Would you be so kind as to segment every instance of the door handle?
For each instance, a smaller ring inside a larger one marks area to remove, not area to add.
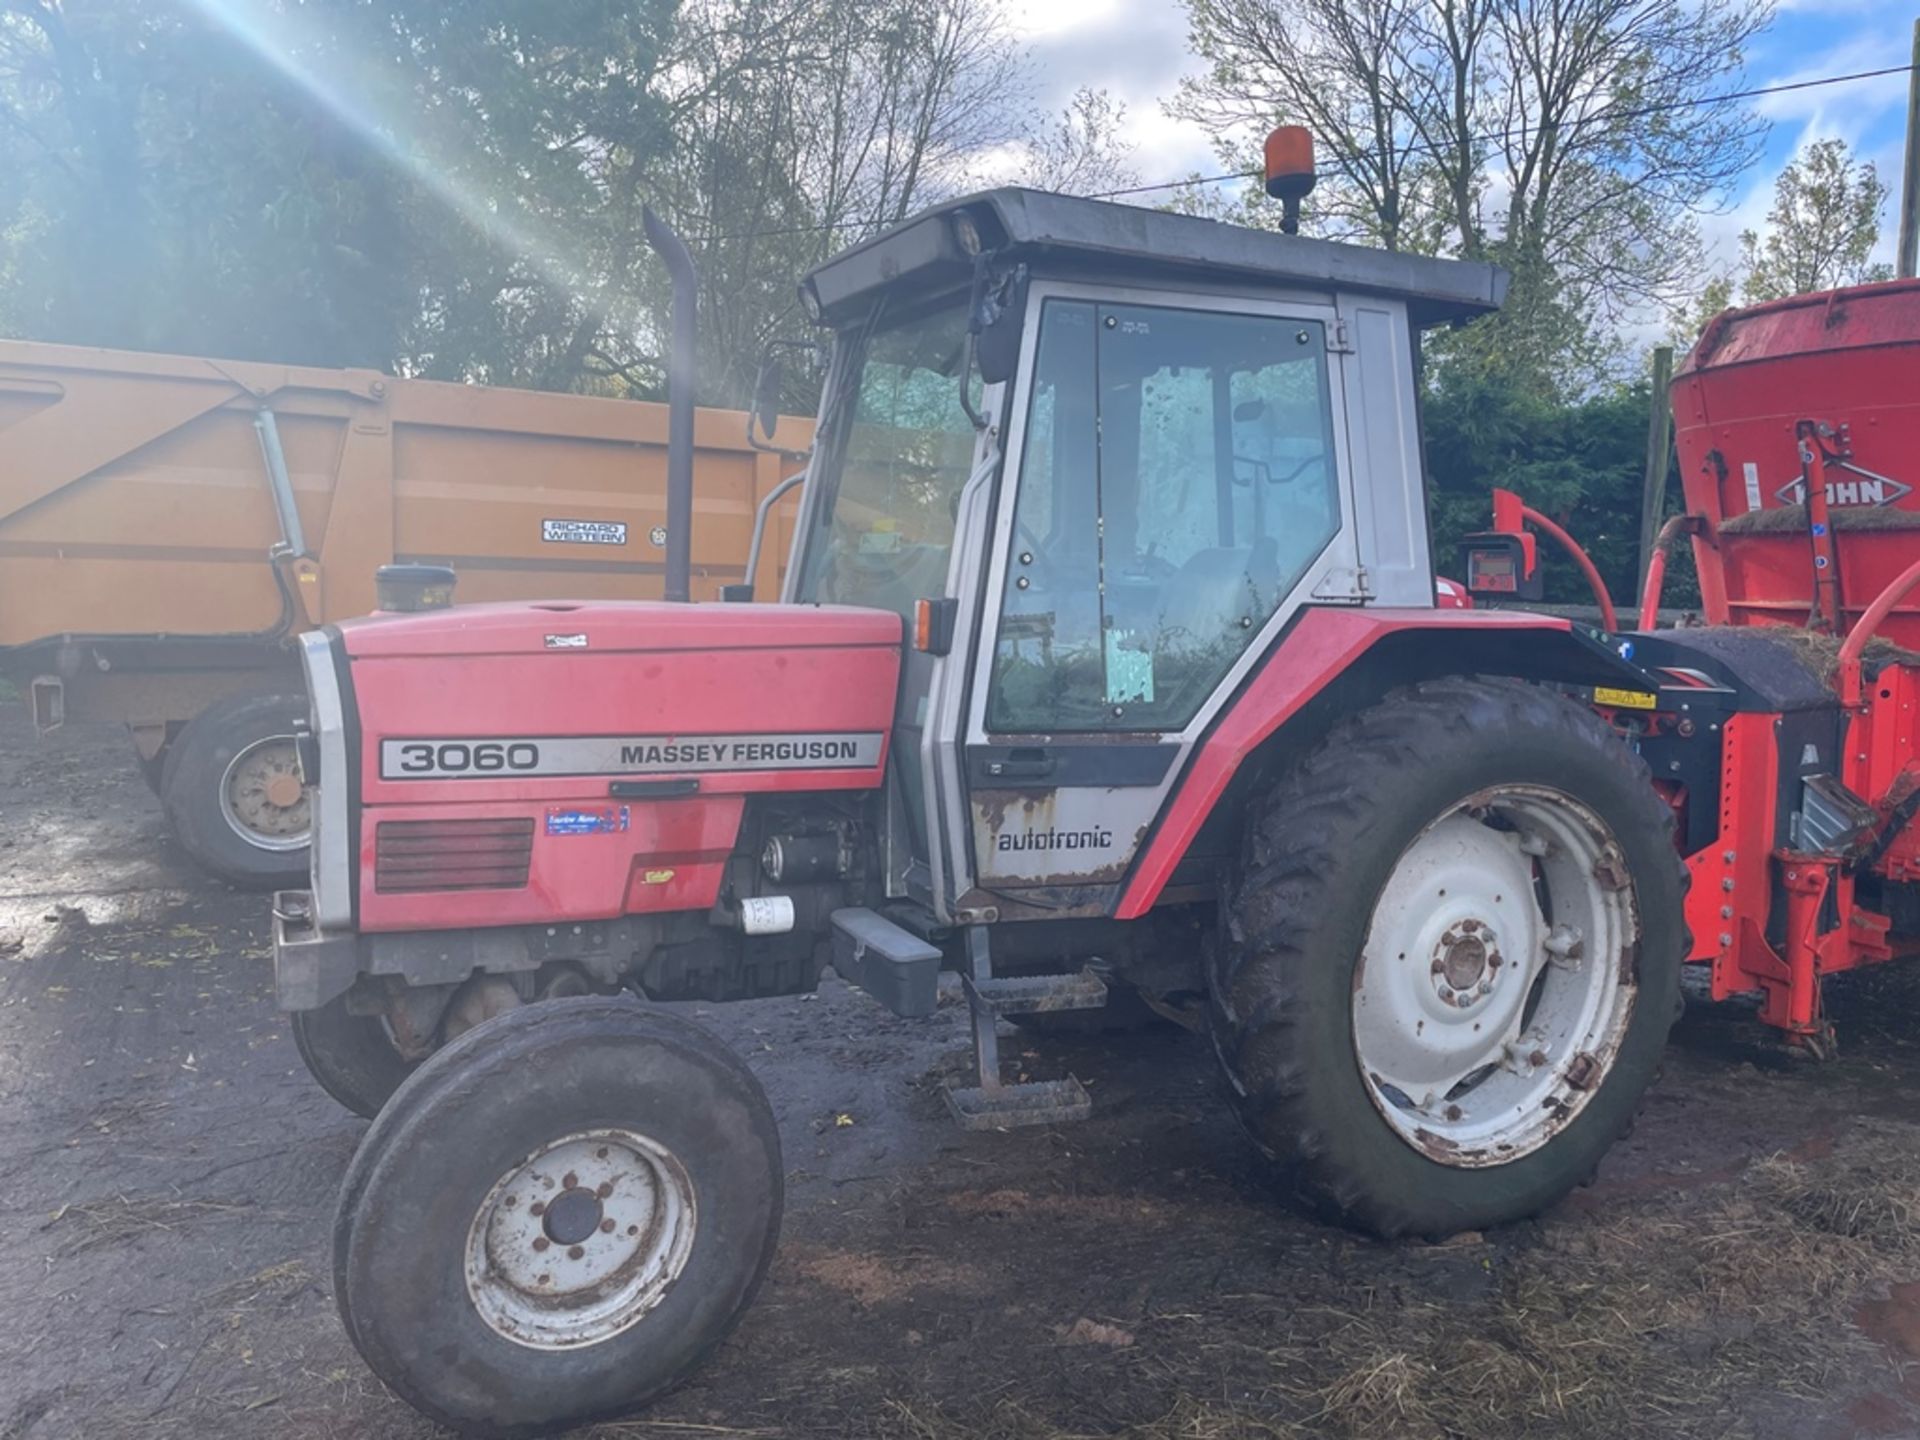
[[[1055,768],[1055,760],[1051,757],[1025,758],[987,761],[985,768],[988,775],[995,778],[1041,778],[1051,775]]]

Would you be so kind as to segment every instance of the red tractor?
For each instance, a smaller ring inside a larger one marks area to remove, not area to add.
[[[707,1356],[749,1304],[776,1245],[783,1169],[769,1105],[749,1069],[702,1029],[647,1002],[805,993],[828,966],[900,1015],[930,1014],[941,970],[960,972],[979,1075],[948,1098],[969,1128],[1064,1122],[1090,1109],[1078,1082],[1003,1079],[996,1023],[1075,1009],[1171,1013],[1210,1031],[1237,1111],[1286,1190],[1374,1234],[1439,1236],[1539,1212],[1589,1176],[1634,1115],[1679,1008],[1682,962],[1712,960],[1716,995],[1763,988],[1769,1019],[1819,1043],[1818,974],[1885,954],[1913,864],[1912,670],[1862,655],[1883,561],[1826,588],[1844,487],[1873,460],[1843,415],[1729,422],[1719,378],[1763,342],[1736,320],[1681,380],[1682,450],[1722,457],[1688,485],[1712,628],[1625,636],[1435,593],[1416,406],[1420,332],[1495,309],[1502,272],[1039,193],[1003,189],[939,206],[820,266],[803,281],[805,308],[830,335],[827,383],[781,603],[444,604],[444,576],[391,575],[385,613],[305,638],[312,717],[301,760],[315,791],[312,890],[277,897],[276,976],[305,1060],[332,1095],[375,1119],[346,1175],[335,1232],[336,1298],[353,1343],[394,1391],[450,1426],[512,1435],[634,1409]],[[1538,568],[1517,501],[1466,557],[1479,589],[1523,594]],[[667,526],[669,596],[686,594],[690,409],[684,386]],[[1816,648],[1775,639],[1816,597],[1831,628],[1853,628],[1831,689]],[[656,229],[684,299],[692,290],[686,253]],[[690,304],[681,305],[674,375],[690,376]]]

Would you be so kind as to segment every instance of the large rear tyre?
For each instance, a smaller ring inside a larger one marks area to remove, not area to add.
[[[334,1233],[335,1294],[344,1325],[363,1358],[388,1386],[422,1413],[466,1435],[538,1435],[637,1409],[699,1365],[729,1333],[755,1295],[777,1243],[783,1174],[777,1131],[763,1090],[741,1061],[700,1027],[626,998],[588,997],[557,1000],[508,1012],[467,1032],[430,1057],[390,1100],[362,1141],[344,1179]]]
[[[1671,839],[1672,818],[1643,763],[1589,710],[1542,688],[1504,681],[1452,679],[1410,686],[1345,722],[1254,806],[1211,984],[1210,1027],[1244,1125],[1306,1199],[1346,1223],[1383,1235],[1441,1236],[1536,1214],[1586,1179],[1635,1115],[1679,1008],[1679,972],[1686,948],[1683,869]]]
[[[217,700],[190,721],[167,749],[159,789],[168,820],[183,847],[205,869],[238,885],[266,889],[301,883],[307,873],[310,829],[309,801],[299,775],[293,723],[308,710],[306,700],[297,694],[241,694]]]
[[[421,1062],[408,1060],[396,1049],[380,1017],[353,1014],[347,1010],[344,995],[317,1010],[292,1013],[291,1028],[296,1047],[309,1072],[327,1094],[343,1106],[363,1118],[372,1119]]]

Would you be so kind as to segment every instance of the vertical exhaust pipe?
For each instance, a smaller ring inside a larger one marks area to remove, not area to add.
[[[671,316],[672,337],[668,360],[669,430],[666,521],[667,545],[664,597],[669,602],[690,602],[690,537],[692,502],[694,391],[696,377],[697,273],[691,254],[677,233],[650,208],[643,206],[643,228],[648,245],[662,258],[674,283]]]

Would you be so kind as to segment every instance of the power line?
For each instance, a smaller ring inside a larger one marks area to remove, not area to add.
[[[1560,128],[1573,129],[1601,122],[1622,123],[1659,114],[1808,89],[1908,73],[1914,66],[1907,64],[1861,72],[1803,80],[1704,97],[1658,103],[1625,111],[1572,119]],[[1091,194],[1084,198],[1105,199],[1191,185],[1201,185],[1257,177],[1263,172],[1255,168],[1209,176],[1129,187]],[[1468,144],[1485,144],[1523,138],[1546,128],[1535,125],[1468,137]],[[1431,153],[1445,147],[1430,145],[1407,145],[1403,153]]]
[[[1630,110],[1573,119],[1560,128],[1575,129],[1600,122],[1621,123],[1660,114],[1907,73],[1914,68],[1910,63],[1866,71],[1801,80],[1702,97],[1651,104]],[[1237,171],[1129,186],[1085,194],[1080,198],[1107,199],[1256,178],[1262,173],[1257,167]],[[711,236],[706,243],[713,244],[736,240],[783,237],[872,227],[869,220],[850,220]],[[1484,144],[1519,139],[1546,128],[1535,125],[1468,137],[1468,144]],[[1407,146],[1402,153],[1434,153],[1444,147],[1429,144]]]

